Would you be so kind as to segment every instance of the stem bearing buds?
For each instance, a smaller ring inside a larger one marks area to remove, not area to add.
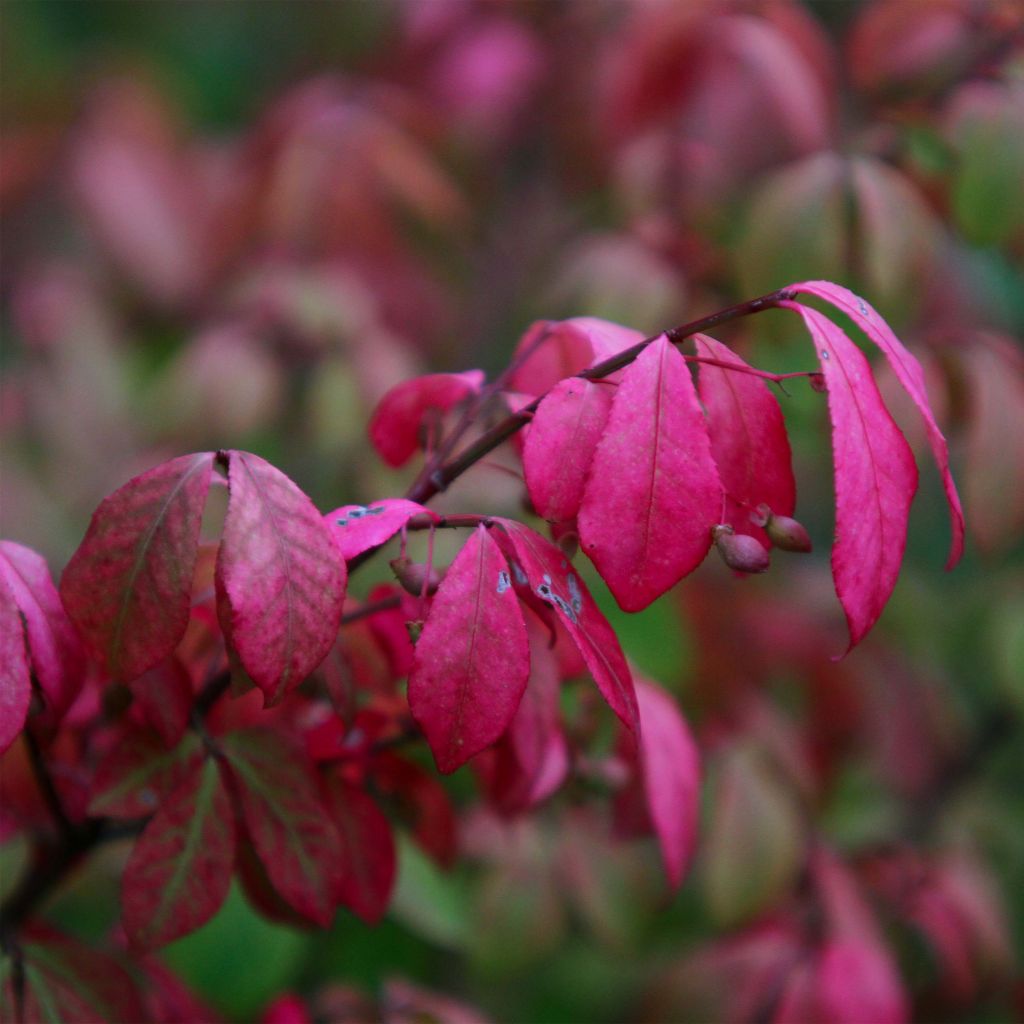
[[[774,546],[786,551],[806,553],[812,551],[812,542],[804,526],[791,517],[775,515],[768,505],[762,503],[751,513],[750,518],[755,525],[763,528]]]
[[[432,595],[437,589],[443,577],[443,573],[432,566],[421,563],[415,563],[403,556],[388,562],[401,586],[410,594],[418,597],[424,594]]]
[[[769,552],[757,539],[747,535],[736,534],[732,526],[724,523],[712,527],[712,536],[716,547],[726,565],[735,571],[745,573],[758,573],[766,571],[770,564]]]

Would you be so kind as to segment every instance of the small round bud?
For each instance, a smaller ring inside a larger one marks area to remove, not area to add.
[[[424,593],[424,583],[426,582],[426,594],[432,594],[437,590],[442,578],[442,573],[432,567],[428,568],[424,563],[413,563],[405,556],[390,560],[389,564],[399,583],[406,591],[414,596],[419,596]]]
[[[579,539],[575,522],[555,523],[550,525],[551,534],[552,538],[562,551],[567,559],[572,560],[578,551]]]
[[[818,393],[827,393],[828,387],[823,373],[814,372],[808,375],[808,380],[812,390]]]
[[[812,543],[809,535],[803,525],[791,517],[774,515],[768,505],[761,503],[750,515],[751,521],[756,525],[763,528],[774,546],[785,551],[806,553],[812,551]]]
[[[768,570],[770,563],[769,551],[756,539],[747,535],[736,534],[731,526],[723,523],[713,527],[712,534],[716,548],[727,566],[737,572],[750,573],[759,573]]]

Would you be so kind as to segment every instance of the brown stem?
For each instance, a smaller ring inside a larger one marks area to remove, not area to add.
[[[399,607],[402,600],[401,595],[395,594],[359,608],[344,615],[341,620],[341,627],[371,616],[379,612]]]
[[[37,739],[30,728],[25,728],[24,735],[26,747],[34,777],[49,811],[54,819],[61,837],[67,837],[75,828],[66,814],[52,777],[46,765]]]
[[[540,396],[523,409],[511,414],[487,431],[457,457],[435,469],[428,476],[421,475],[408,490],[406,498],[422,504],[447,488],[455,480],[528,423],[544,396]],[[781,302],[792,299],[795,293],[789,288],[778,290],[649,337],[631,347],[575,375],[583,379],[593,380],[605,377],[630,364],[652,343],[664,334],[672,344],[679,344],[692,335],[745,316],[775,307]]]

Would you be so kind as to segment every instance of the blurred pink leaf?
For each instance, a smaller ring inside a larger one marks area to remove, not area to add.
[[[578,519],[581,548],[590,557],[621,607],[628,612],[641,610],[696,568],[710,549],[712,526],[720,519],[723,491],[712,455],[705,419],[685,359],[664,337],[660,337],[627,368],[615,393],[607,426],[597,447]]]
[[[192,581],[197,555],[201,520],[212,469],[212,452],[178,457],[134,478],[103,501],[94,513],[87,534],[63,572],[60,589],[64,607],[90,647],[114,679],[132,680],[171,654],[185,632],[188,621]]]
[[[841,1024],[901,1024],[909,1019],[908,1000],[895,965],[885,949],[878,945],[850,939],[826,941],[817,966],[817,994],[820,1019]]]
[[[0,575],[0,754],[7,749],[19,735],[25,722],[32,694],[30,668],[23,625],[17,604],[5,579]]]

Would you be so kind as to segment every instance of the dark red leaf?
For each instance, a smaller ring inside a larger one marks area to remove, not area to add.
[[[230,497],[217,566],[218,584],[227,601],[220,604],[219,613],[231,612],[224,626],[246,672],[263,692],[268,704],[274,704],[303,681],[326,656],[338,633],[345,594],[346,567],[325,523],[306,495],[285,475],[258,456],[234,450],[228,453]]]
[[[828,302],[845,314],[883,351],[901,384],[918,409],[925,423],[930,444],[940,472],[950,511],[952,534],[951,546],[946,568],[951,569],[959,560],[963,552],[964,522],[960,499],[950,471],[948,445],[935,419],[928,399],[923,370],[917,359],[902,344],[885,321],[869,303],[842,286],[826,281],[808,281],[792,286],[794,290],[816,296]]]
[[[695,335],[697,354],[741,368],[737,371],[709,364],[701,364],[698,381],[699,394],[705,409],[712,451],[726,497],[725,521],[739,533],[748,534],[767,544],[764,531],[751,522],[750,513],[762,502],[778,515],[791,516],[795,506],[795,489],[789,441],[779,403],[763,381],[743,371],[748,365],[726,346],[706,335]]]
[[[387,464],[396,467],[403,465],[420,448],[420,429],[428,413],[433,410],[439,413],[447,412],[464,399],[480,390],[484,380],[484,373],[478,369],[463,372],[427,375],[400,383],[384,395],[372,414],[368,429],[370,438],[375,448]]]
[[[699,810],[700,766],[698,749],[687,724],[671,697],[652,683],[642,679],[636,679],[641,729],[641,763],[647,807],[658,839],[670,885],[675,889],[680,885],[692,858],[696,840]]]
[[[832,568],[837,594],[844,609],[850,632],[849,650],[860,642],[878,618],[895,585],[905,549],[909,509],[917,487],[917,469],[911,449],[884,404],[865,357],[840,328],[818,312],[796,303],[785,303],[801,315],[810,331],[828,388],[829,413],[832,421],[836,500],[836,539],[832,554]]]
[[[632,733],[640,733],[636,697],[630,672],[613,629],[599,610],[581,577],[577,575],[561,550],[534,531],[513,520],[495,519],[501,530],[497,540],[507,539],[506,552],[516,589],[536,607],[552,609],[579,652],[608,704]]]
[[[428,618],[416,646],[408,687],[409,708],[426,737],[440,772],[450,773],[499,738],[515,713],[525,688],[529,670],[529,652],[525,626],[504,554],[483,525],[472,534],[448,570],[432,602]]]
[[[281,735],[266,729],[250,729],[232,733],[220,741],[238,791],[247,832],[272,884],[282,897],[301,914],[324,927],[331,922],[340,856],[338,836],[330,824],[319,793],[317,780],[305,755]]]
[[[24,618],[32,667],[46,701],[53,722],[58,722],[80,691],[84,666],[80,643],[62,605],[45,560],[31,549],[9,541],[0,541],[0,575],[5,578],[19,610]]]
[[[389,903],[396,875],[396,852],[390,824],[370,796],[358,787],[348,784],[336,772],[328,775],[324,786],[327,811],[339,835],[341,848],[340,872],[335,893],[336,901],[350,909],[369,924],[375,924],[383,917]]]
[[[371,503],[369,506],[345,505],[325,515],[324,519],[345,560],[350,560],[365,551],[383,544],[398,532],[410,518],[419,514],[434,515],[426,507],[404,499],[385,499]]]
[[[234,819],[230,800],[215,759],[209,758],[196,765],[160,807],[135,844],[124,873],[122,887],[123,926],[132,944],[147,947],[159,946],[196,929],[214,915],[226,898],[234,865],[235,840]]]
[[[576,378],[561,381],[544,397],[531,421],[523,452],[524,473],[531,500],[538,514],[550,522],[573,522],[579,510],[595,449],[607,422],[611,406],[612,392],[611,387]]]
[[[596,450],[578,519],[580,542],[624,611],[641,610],[698,566],[711,545],[711,529],[721,514],[722,490],[712,453],[704,417],[685,359],[663,336],[647,347],[625,372],[614,397],[608,423]]]
[[[171,656],[133,681],[130,686],[134,702],[140,710],[142,716],[160,735],[168,746],[173,746],[180,740],[187,726],[193,700],[192,682],[188,672],[177,657]]]
[[[135,478],[102,501],[93,516],[87,534],[62,575],[60,595],[70,617],[112,677],[129,681],[170,655],[186,630],[202,514],[211,474],[213,455],[208,452],[176,458]]]
[[[5,579],[0,576],[0,753],[6,750],[20,734],[26,718],[31,698],[31,676],[22,620],[13,595]]]

